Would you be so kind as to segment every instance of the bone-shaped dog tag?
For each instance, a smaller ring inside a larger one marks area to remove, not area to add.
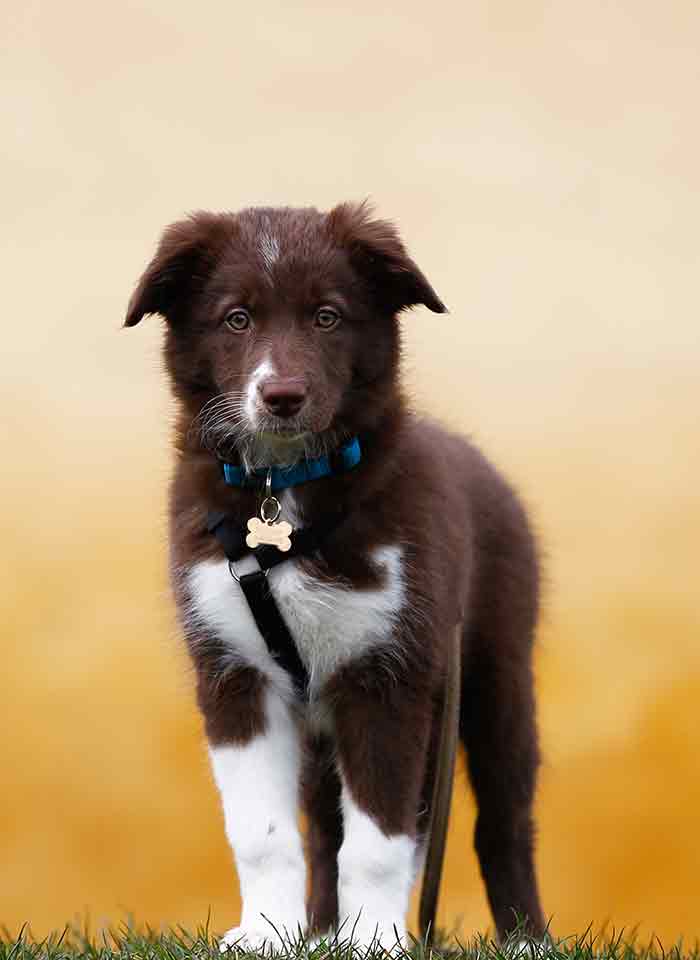
[[[271,522],[254,517],[248,520],[247,525],[249,532],[246,538],[246,542],[249,547],[254,548],[262,544],[276,546],[280,551],[285,552],[289,551],[291,547],[290,535],[292,531],[292,525],[286,521]]]

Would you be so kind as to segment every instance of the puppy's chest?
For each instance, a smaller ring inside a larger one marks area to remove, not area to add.
[[[312,694],[342,665],[374,648],[392,642],[395,625],[405,603],[406,592],[402,552],[400,546],[383,546],[368,554],[378,573],[378,586],[367,589],[358,589],[339,582],[318,579],[301,568],[298,561],[291,559],[270,570],[268,577],[271,592],[309,673]],[[253,665],[274,679],[284,680],[261,635],[240,586],[234,581],[224,559],[202,561],[191,566],[187,574],[189,602],[188,619],[195,632],[198,625],[215,634],[222,642],[231,658]],[[257,569],[256,561],[251,556],[236,566],[238,574]]]

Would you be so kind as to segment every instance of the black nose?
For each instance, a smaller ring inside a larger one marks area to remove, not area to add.
[[[265,381],[259,388],[262,401],[270,413],[281,418],[288,418],[297,414],[301,408],[306,398],[306,390],[303,384],[293,379],[277,379]]]

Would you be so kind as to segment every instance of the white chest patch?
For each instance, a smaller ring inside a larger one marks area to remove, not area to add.
[[[391,642],[393,630],[405,603],[406,595],[401,546],[385,546],[375,550],[370,557],[384,573],[383,584],[378,589],[360,590],[318,581],[301,570],[297,561],[292,559],[272,569],[268,575],[271,591],[309,673],[311,697],[318,692],[328,678],[343,664],[371,650]],[[231,662],[244,662],[256,667],[286,689],[291,689],[289,677],[270,655],[240,588],[232,578],[225,559],[200,562],[192,567],[187,575],[191,599],[190,619],[212,631],[224,642],[231,655]],[[247,556],[236,568],[239,574],[258,569],[255,559]]]

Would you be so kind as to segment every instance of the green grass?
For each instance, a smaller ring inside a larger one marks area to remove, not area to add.
[[[206,926],[193,933],[183,929],[160,931],[125,924],[96,934],[70,927],[41,941],[35,940],[26,926],[15,938],[6,930],[0,933],[0,960],[191,960],[221,960],[216,938]],[[410,951],[395,951],[391,956],[406,960],[549,960],[700,960],[700,943],[687,948],[682,942],[666,949],[658,940],[645,944],[637,941],[635,935],[615,934],[594,934],[589,930],[582,937],[552,938],[545,947],[518,937],[504,945],[480,935],[464,943],[444,936],[431,948],[415,941]],[[301,939],[274,954],[286,960],[379,960],[388,956],[382,949],[359,949],[341,939],[313,947]],[[227,953],[228,960],[257,960],[262,954],[235,948]]]

